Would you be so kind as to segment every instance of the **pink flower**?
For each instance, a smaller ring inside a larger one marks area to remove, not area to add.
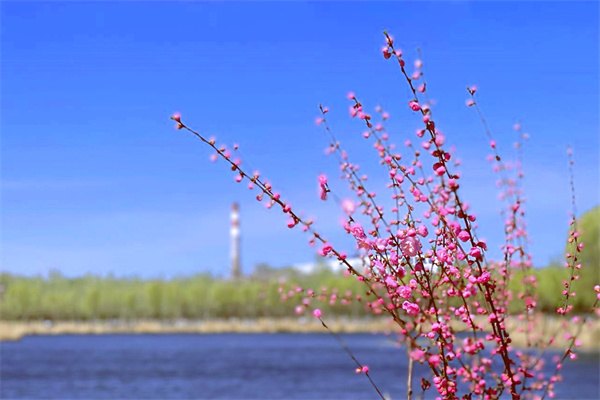
[[[391,276],[387,276],[385,280],[386,285],[392,289],[397,287],[398,285],[397,281],[393,278]]]
[[[479,278],[477,280],[478,282],[483,284],[487,283],[491,279],[491,275],[490,273],[486,271],[487,272],[483,272]]]
[[[391,53],[389,49],[390,48],[386,46],[382,48],[382,52],[385,59],[389,59],[391,57]]]
[[[327,179],[326,175],[322,174],[318,176],[319,185],[320,199],[322,200],[326,200],[327,198],[327,194],[329,191],[327,184]]]
[[[396,291],[402,298],[408,299],[411,297],[412,293],[412,289],[408,286],[402,285],[403,286],[399,286]]]
[[[480,260],[484,257],[482,257],[482,253],[479,247],[472,247],[469,253],[471,256],[479,260]]]
[[[313,316],[318,319],[320,319],[322,315],[322,313],[320,309],[317,309],[313,310]]]
[[[422,361],[426,353],[422,350],[418,348],[416,349],[415,349],[410,352],[410,356],[413,360],[418,361]]]
[[[409,107],[414,111],[417,111],[421,110],[421,107],[418,102],[414,101],[410,101],[409,103]]]
[[[413,257],[417,255],[421,249],[421,245],[418,239],[414,237],[410,236],[405,238],[401,240],[400,244],[400,248],[402,252],[405,257]]]
[[[414,316],[418,315],[419,311],[419,308],[417,304],[408,301],[404,301],[402,305],[402,307],[407,313],[408,314]]]
[[[469,240],[470,239],[470,235],[468,231],[464,230],[463,230],[458,233],[458,237],[461,241],[465,242]]]
[[[366,366],[357,367],[355,370],[356,374],[358,374],[362,373],[367,374],[369,371],[369,367],[365,365]]]
[[[350,228],[350,233],[358,240],[362,240],[366,239],[366,235],[361,225],[357,223],[354,223]]]
[[[344,199],[341,204],[343,210],[346,214],[350,215],[354,213],[355,209],[355,205],[353,201],[349,199]]]
[[[326,256],[330,253],[332,252],[333,248],[329,243],[325,243],[321,249],[319,250],[319,254],[322,256]]]
[[[180,113],[174,113],[170,118],[176,122],[176,129],[182,129],[184,126],[182,122],[181,121],[181,117]]]

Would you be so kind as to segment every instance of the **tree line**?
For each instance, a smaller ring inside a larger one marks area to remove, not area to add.
[[[365,296],[364,286],[354,280],[324,269],[309,275],[303,275],[288,269],[273,269],[263,266],[260,274],[240,280],[228,280],[202,275],[168,280],[87,276],[76,278],[68,278],[54,272],[48,277],[26,277],[7,274],[0,275],[0,318],[4,320],[79,320],[116,319],[181,319],[288,317],[294,315],[294,310],[302,301],[301,295],[293,295],[283,302],[282,297],[294,293],[295,287],[312,288],[317,294],[326,293],[322,300],[314,304],[330,315],[345,316],[369,316],[364,302],[352,302],[343,305],[340,300],[347,294]],[[545,312],[552,312],[559,306],[562,281],[568,272],[559,265],[536,270],[538,282],[538,309]],[[588,312],[595,298],[593,287],[595,283],[594,273],[584,273],[574,286],[577,295],[572,300],[576,312]],[[523,309],[519,303],[520,280],[516,271],[510,286],[514,299],[510,306],[511,312],[519,312]],[[332,287],[337,298],[335,304],[330,304]]]

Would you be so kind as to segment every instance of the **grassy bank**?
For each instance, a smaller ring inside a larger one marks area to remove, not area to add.
[[[189,333],[199,334],[214,333],[282,333],[286,332],[307,333],[321,333],[326,331],[318,320],[306,317],[302,318],[215,319],[207,320],[184,320],[168,321],[150,320],[128,321],[119,320],[111,321],[27,321],[0,321],[0,340],[15,340],[27,335],[90,334],[104,334],[121,333],[144,334]],[[387,320],[370,318],[362,319],[334,318],[328,324],[335,332],[347,333],[387,332],[391,326]]]

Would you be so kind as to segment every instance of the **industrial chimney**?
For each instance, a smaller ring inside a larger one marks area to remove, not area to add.
[[[238,279],[241,277],[240,254],[240,235],[239,212],[239,205],[233,202],[231,210],[231,227],[230,231],[231,268],[231,277],[234,279]]]

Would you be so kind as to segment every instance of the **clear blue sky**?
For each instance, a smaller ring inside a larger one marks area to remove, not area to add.
[[[473,110],[464,107],[466,84],[476,83],[480,88],[480,102],[500,143],[500,151],[509,155],[514,137],[510,127],[519,118],[531,136],[524,155],[530,231],[535,262],[540,266],[561,254],[567,225],[569,201],[565,148],[569,143],[575,148],[578,207],[582,212],[599,203],[598,2],[562,2],[304,3],[1,2],[2,271],[42,275],[55,268],[70,276],[86,273],[167,277],[201,272],[226,273],[229,264],[228,231],[230,203],[240,201],[242,213],[243,265],[247,272],[259,261],[277,266],[314,260],[315,254],[300,231],[288,232],[282,213],[265,210],[244,187],[237,186],[223,163],[210,164],[206,147],[173,127],[168,118],[173,111],[181,111],[187,123],[226,142],[239,142],[245,161],[268,176],[294,206],[315,217],[321,230],[337,244],[349,244],[340,228],[336,204],[323,204],[317,199],[316,176],[322,172],[330,174],[334,190],[342,189],[334,159],[324,157],[325,138],[314,122],[319,102],[330,105],[332,125],[352,156],[372,172],[371,186],[383,188],[385,172],[377,168],[372,150],[359,138],[362,127],[348,118],[346,92],[353,89],[369,108],[381,104],[392,113],[392,135],[400,145],[420,123],[406,110],[407,92],[395,65],[381,58],[382,30],[389,29],[410,59],[422,47],[430,96],[437,100],[436,120],[464,162],[464,195],[480,216],[480,231],[497,254],[502,235],[494,178],[485,160],[487,143]]]

